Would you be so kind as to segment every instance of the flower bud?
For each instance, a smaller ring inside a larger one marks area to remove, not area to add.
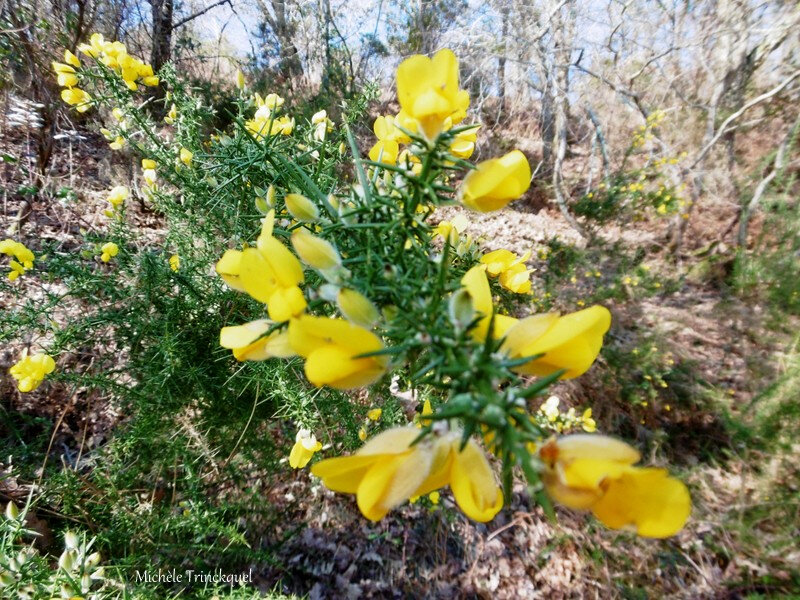
[[[346,319],[365,328],[370,329],[375,325],[379,318],[380,314],[374,304],[367,298],[355,290],[344,288],[339,291],[337,298],[337,306]]]
[[[77,553],[73,550],[65,550],[60,557],[58,563],[59,567],[67,571],[71,571],[75,563],[77,557]]]
[[[286,207],[289,213],[297,220],[303,222],[313,222],[319,219],[319,213],[318,209],[314,203],[306,197],[299,194],[287,194],[285,198]]]
[[[19,514],[19,509],[13,501],[8,503],[5,512],[7,519],[14,521],[18,520]]]
[[[77,548],[80,542],[78,536],[73,532],[67,531],[64,538],[65,548],[69,549],[73,549]]]
[[[329,242],[308,232],[306,229],[300,228],[295,231],[292,235],[291,240],[292,245],[296,252],[305,263],[313,268],[321,271],[328,270],[341,265],[341,259],[339,254],[335,247]]]
[[[472,296],[466,288],[462,288],[453,293],[450,299],[448,310],[450,321],[460,330],[465,329],[472,322],[475,317],[475,311]]]

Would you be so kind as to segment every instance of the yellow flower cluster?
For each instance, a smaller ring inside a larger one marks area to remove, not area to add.
[[[216,265],[216,271],[231,288],[248,293],[253,298],[265,304],[270,318],[221,329],[220,344],[232,350],[237,360],[263,360],[273,357],[287,357],[297,355],[305,358],[305,373],[312,385],[348,389],[361,387],[374,382],[384,374],[389,360],[384,356],[358,357],[384,349],[382,341],[369,330],[379,316],[377,310],[371,302],[355,290],[339,289],[336,296],[337,306],[346,319],[304,315],[307,304],[300,286],[304,281],[303,267],[297,257],[272,235],[275,215],[272,209],[264,219],[262,230],[255,247],[242,250],[227,250]],[[292,237],[292,246],[305,263],[324,274],[339,267],[340,259],[337,251],[330,243],[306,231],[297,230]],[[313,203],[302,196],[294,195],[295,214],[311,217]],[[279,331],[280,325],[287,321],[289,326]]]
[[[61,92],[61,97],[63,101],[70,105],[75,107],[78,112],[86,112],[91,106],[91,96],[86,92],[77,86],[79,82],[76,69],[81,67],[80,60],[68,49],[64,51],[64,63],[53,61],[51,66],[56,75],[58,85],[64,88]]]
[[[632,147],[636,148],[642,146],[647,141],[653,139],[652,129],[659,127],[667,114],[661,110],[655,110],[647,116],[645,124],[638,127],[635,131],[632,140]]]
[[[152,66],[128,54],[126,46],[121,42],[117,41],[111,42],[105,40],[103,34],[95,33],[90,36],[89,44],[79,44],[78,50],[87,55],[98,60],[107,67],[117,72],[122,78],[128,88],[133,91],[138,90],[138,84],[153,87],[159,85],[159,77],[154,74]]]
[[[621,441],[601,435],[576,434],[548,441],[539,451],[539,458],[545,466],[543,481],[548,494],[557,502],[573,509],[589,510],[609,528],[631,530],[644,537],[661,538],[672,536],[683,527],[691,511],[691,500],[686,486],[677,479],[670,477],[665,469],[633,467],[641,459],[638,451]]]
[[[266,137],[279,134],[284,135],[289,135],[293,132],[295,125],[295,119],[287,115],[277,116],[284,104],[284,99],[277,94],[271,93],[264,98],[257,94],[255,96],[255,101],[257,109],[253,119],[246,121],[245,126],[246,128],[254,138],[260,140]]]
[[[410,134],[422,134],[429,142],[465,119],[470,101],[468,92],[460,88],[457,58],[450,49],[442,49],[431,58],[420,55],[412,56],[401,63],[396,74],[397,92],[401,110],[397,115],[378,116],[372,128],[378,140],[369,151],[371,161],[392,164],[399,162],[413,163],[412,171],[418,174],[421,170],[420,159],[407,149],[401,153],[398,145],[411,142]],[[486,212],[500,209],[526,192],[530,185],[531,171],[526,157],[517,149],[501,157],[480,162],[464,179],[458,193],[459,198],[464,205],[474,210]],[[478,125],[458,132],[450,147],[451,154],[460,158],[469,158],[475,149]]]
[[[322,460],[312,466],[311,472],[321,478],[326,487],[334,491],[356,495],[358,507],[364,516],[373,521],[379,521],[391,510],[413,497],[418,497],[449,485],[457,504],[468,517],[479,522],[491,521],[503,505],[503,494],[497,484],[492,470],[484,454],[474,441],[469,440],[463,450],[459,450],[461,442],[461,431],[453,431],[434,438],[427,438],[412,446],[419,433],[415,427],[399,427],[384,431],[371,439],[353,455]]]
[[[559,433],[578,427],[582,428],[586,433],[592,433],[596,431],[596,423],[592,416],[592,409],[588,408],[583,412],[581,416],[578,416],[574,407],[569,408],[567,412],[561,412],[560,407],[560,399],[556,396],[550,396],[539,408],[538,413],[542,418],[537,420],[546,427]]]
[[[21,275],[33,267],[35,257],[32,251],[27,248],[24,244],[7,238],[7,239],[0,241],[0,254],[4,254],[13,257],[9,264],[10,270],[8,274],[8,279],[14,281]]]
[[[37,388],[48,374],[52,373],[55,368],[55,360],[50,356],[43,353],[39,353],[32,355],[28,355],[27,349],[24,349],[20,358],[15,364],[10,367],[9,372],[13,378],[17,380],[17,386],[19,391],[24,393],[29,392]]]
[[[531,255],[530,251],[520,257],[507,249],[500,249],[481,256],[480,262],[487,267],[486,272],[493,277],[497,277],[501,286],[515,293],[522,294],[531,294],[530,270],[526,269],[525,264]]]

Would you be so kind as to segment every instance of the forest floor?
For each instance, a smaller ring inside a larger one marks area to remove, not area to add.
[[[603,229],[602,237],[629,249],[644,248],[653,272],[679,282],[667,292],[643,297],[632,293],[607,302],[615,318],[610,336],[618,347],[630,350],[645,338],[684,369],[676,387],[634,407],[620,401],[622,384],[614,379],[626,369],[601,361],[586,377],[551,388],[565,406],[592,406],[599,431],[620,432],[652,442],[661,452],[644,460],[666,463],[689,485],[693,500],[693,515],[684,530],[669,540],[655,541],[606,530],[589,516],[559,509],[557,522],[550,522],[519,482],[508,506],[489,524],[473,524],[456,511],[449,492],[443,492],[439,506],[405,505],[375,525],[362,518],[353,500],[328,492],[305,469],[258,477],[251,484],[277,518],[246,524],[251,546],[272,549],[274,561],[251,565],[258,586],[318,598],[419,597],[548,598],[725,598],[770,597],[798,592],[800,553],[796,544],[800,519],[800,443],[765,446],[756,438],[760,416],[773,415],[783,401],[781,387],[763,392],[798,363],[790,333],[797,330],[797,321],[775,326],[773,313],[757,299],[741,299],[722,284],[715,266],[696,277],[700,257],[693,253],[713,240],[723,219],[712,205],[693,225],[685,261],[673,262],[662,248],[663,221]],[[134,162],[111,161],[102,141],[89,133],[90,140],[76,144],[72,164],[66,163],[67,146],[58,148],[49,189],[70,188],[75,194],[50,203],[9,194],[9,182],[21,177],[13,164],[3,163],[6,192],[0,224],[5,233],[19,223],[24,235],[63,240],[68,247],[83,229],[100,224],[105,191],[117,183],[129,184],[137,170]],[[69,464],[69,456],[101,447],[125,417],[109,398],[99,402],[73,400],[41,394],[17,395],[5,372],[19,348],[5,347],[0,354],[0,388],[7,408],[47,419],[51,426],[51,462]],[[490,249],[505,247],[521,253],[555,237],[565,244],[581,247],[584,243],[555,210],[513,209],[490,215],[469,214],[469,233]],[[147,238],[159,238],[158,216],[135,205],[131,212]],[[0,138],[0,152],[19,155],[22,138],[6,133]],[[615,278],[613,261],[596,263],[600,282]],[[4,480],[0,495],[12,496],[14,481]],[[460,209],[444,209],[443,218]]]

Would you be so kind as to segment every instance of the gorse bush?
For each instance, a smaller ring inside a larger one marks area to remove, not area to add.
[[[551,416],[538,410],[548,386],[560,379],[579,377],[594,363],[612,319],[608,309],[595,305],[570,314],[530,313],[531,282],[526,257],[502,249],[484,255],[463,233],[465,217],[433,224],[438,207],[456,203],[474,211],[498,211],[527,191],[532,177],[528,161],[518,149],[475,165],[470,162],[479,126],[465,123],[470,99],[459,83],[457,58],[449,50],[405,60],[396,71],[400,114],[379,117],[374,124],[376,143],[362,158],[349,126],[363,116],[369,95],[345,104],[338,125],[322,110],[300,119],[278,94],[252,95],[240,75],[238,97],[227,130],[212,129],[215,116],[168,67],[157,75],[120,45],[97,36],[55,66],[64,101],[81,111],[108,111],[104,134],[114,150],[130,149],[141,158],[141,190],[121,186],[109,191],[105,230],[86,234],[82,248],[67,248],[41,240],[33,269],[12,267],[21,308],[2,318],[6,336],[37,346],[15,366],[22,391],[32,390],[45,379],[101,389],[129,403],[135,419],[159,423],[165,432],[188,413],[196,413],[218,442],[244,451],[251,460],[279,468],[280,443],[245,434],[236,438],[224,419],[266,421],[296,439],[287,461],[292,468],[307,467],[331,490],[355,495],[360,511],[376,521],[407,500],[449,486],[459,507],[471,520],[491,521],[511,494],[513,474],[519,469],[545,506],[550,498],[571,507],[590,510],[610,528],[632,528],[642,536],[663,537],[676,533],[688,518],[690,503],[686,487],[661,469],[634,467],[640,453],[620,441],[587,433],[551,437],[554,431],[596,428],[590,412]],[[165,220],[163,239],[144,239],[127,207],[135,193]],[[142,86],[164,86],[165,128],[153,123]],[[60,326],[49,316],[73,303],[89,308],[89,314]],[[68,364],[59,357],[89,345],[98,358],[90,364]],[[414,389],[414,418],[408,418],[401,390]],[[364,423],[376,434],[350,456],[335,456],[368,437]],[[482,442],[500,461],[500,485]],[[24,299],[38,281],[42,297]],[[317,439],[324,426],[334,437]]]

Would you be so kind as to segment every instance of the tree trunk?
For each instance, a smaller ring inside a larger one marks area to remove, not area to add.
[[[150,62],[153,68],[156,73],[171,59],[171,49],[173,25],[173,0],[150,0],[152,11],[153,28],[151,58]]]

